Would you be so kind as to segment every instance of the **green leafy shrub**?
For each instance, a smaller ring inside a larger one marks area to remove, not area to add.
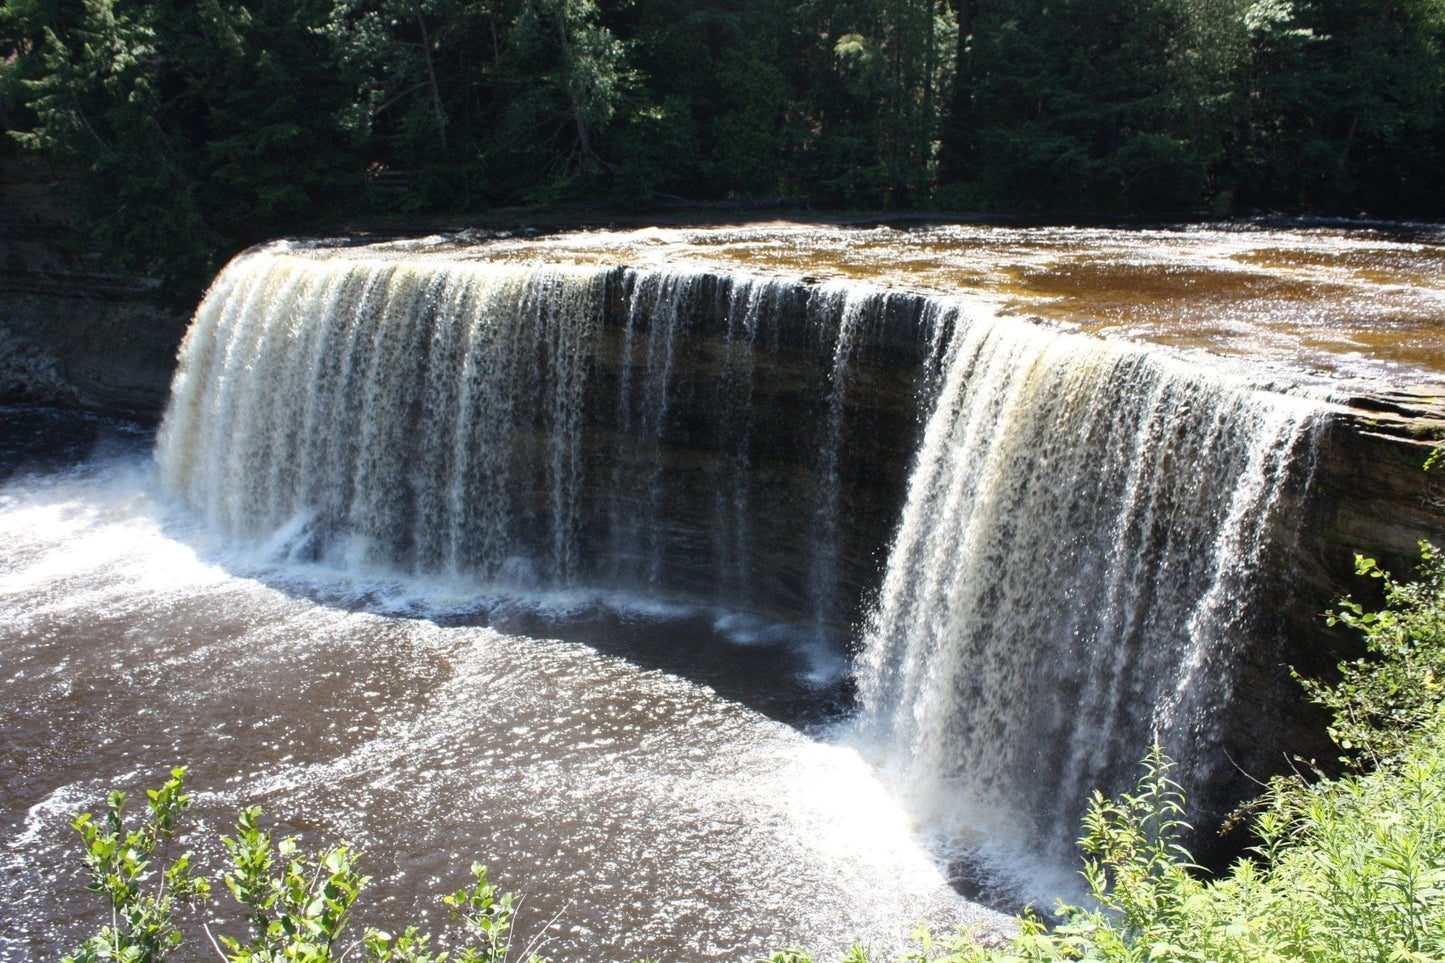
[[[85,963],[102,960],[120,960],[129,963],[156,963],[182,941],[174,918],[181,907],[194,907],[208,898],[209,884],[192,872],[190,853],[172,856],[169,851],[174,842],[176,820],[190,804],[190,797],[183,792],[183,769],[176,769],[159,789],[148,791],[149,815],[134,829],[125,828],[126,793],[115,791],[109,793],[104,820],[99,822],[90,814],[79,814],[71,823],[81,836],[85,847],[84,860],[89,878],[88,890],[103,895],[109,904],[110,922],[66,959],[66,963]]]
[[[1382,581],[1386,608],[1370,612],[1348,597],[1328,617],[1331,624],[1343,624],[1361,632],[1368,650],[1366,657],[1339,665],[1340,680],[1332,684],[1309,679],[1301,680],[1312,699],[1333,712],[1330,735],[1355,765],[1376,767],[1398,756],[1436,715],[1445,678],[1445,563],[1434,546],[1421,542],[1421,561],[1415,581],[1400,583],[1371,558],[1356,556],[1357,573]]]
[[[222,875],[226,888],[243,910],[250,934],[245,938],[213,934],[208,923],[199,923],[216,955],[230,963],[336,963],[344,958],[386,963],[504,963],[512,958],[511,936],[517,900],[488,880],[486,867],[472,864],[473,884],[443,899],[471,942],[453,955],[432,950],[432,936],[410,925],[399,937],[371,927],[349,944],[343,938],[354,902],[372,879],[356,870],[358,854],[345,845],[332,846],[315,855],[299,852],[295,837],[276,840],[261,827],[259,806],[241,810],[234,835],[222,839],[229,858],[229,870]],[[110,921],[64,962],[160,963],[183,942],[180,910],[197,910],[211,895],[211,884],[193,870],[191,853],[172,855],[177,821],[191,803],[183,788],[185,770],[177,767],[160,789],[148,791],[150,815],[135,829],[125,828],[125,792],[111,792],[106,813],[100,823],[90,814],[77,815],[72,824],[83,838],[90,891],[104,895],[109,903]],[[547,963],[546,959],[528,951],[526,963]]]
[[[260,808],[252,807],[241,811],[235,836],[223,838],[234,868],[223,880],[236,901],[246,908],[252,931],[249,942],[226,936],[218,938],[234,963],[258,963],[275,960],[302,960],[326,963],[337,958],[336,945],[346,925],[353,902],[370,879],[359,874],[353,866],[353,853],[345,846],[333,847],[317,858],[297,853],[296,840],[289,838],[273,844],[270,834],[259,828]]]

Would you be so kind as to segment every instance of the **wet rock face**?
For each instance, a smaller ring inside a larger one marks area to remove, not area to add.
[[[89,256],[76,252],[72,219],[50,202],[57,185],[36,179],[13,161],[1,161],[6,186],[0,199],[0,400],[50,403],[149,418],[158,417],[167,400],[177,347],[189,319],[186,313],[158,306],[153,300],[155,282],[98,272]]]
[[[1361,648],[1353,634],[1326,626],[1323,614],[1347,594],[1368,605],[1380,605],[1379,582],[1355,575],[1355,555],[1371,556],[1400,579],[1409,578],[1419,560],[1419,543],[1426,539],[1438,545],[1445,537],[1445,468],[1424,469],[1425,460],[1445,436],[1445,399],[1429,395],[1399,394],[1351,399],[1351,407],[1336,412],[1322,427],[1316,442],[1315,463],[1307,492],[1300,499],[1296,548],[1283,567],[1290,586],[1290,603],[1283,609],[1291,663],[1304,675],[1327,676],[1341,659],[1356,657]]]
[[[663,547],[652,563],[666,585],[703,598],[715,593],[719,579],[736,578],[733,602],[828,625],[841,636],[858,624],[879,581],[922,427],[920,406],[927,406],[928,346],[923,298],[886,294],[856,308],[850,331],[840,332],[839,304],[810,284],[771,284],[762,299],[730,277],[707,276],[688,286],[667,310],[688,319],[672,338],[665,410],[650,414],[644,397],[649,382],[655,384],[657,359],[644,343],[656,326],[671,323],[647,304],[646,277],[621,269],[608,275],[604,312],[594,342],[584,437],[596,443],[594,462],[614,461],[611,471],[633,498],[650,497],[644,487],[625,483],[651,471],[666,480],[651,493],[666,502],[647,514],[667,522],[649,536]],[[603,558],[602,530],[615,489],[588,493],[596,550],[583,553]],[[746,536],[732,546],[715,546],[720,531]],[[647,584],[647,572],[638,571],[634,584]],[[618,445],[619,432],[638,440]]]
[[[38,402],[66,406],[78,404],[77,392],[62,374],[54,358],[31,340],[15,333],[10,326],[0,324],[0,401]]]
[[[185,324],[176,314],[141,303],[126,304],[92,298],[79,283],[67,282],[65,294],[20,295],[0,289],[0,398],[9,401],[40,402],[126,415],[149,420],[159,417],[167,398],[175,351]]]

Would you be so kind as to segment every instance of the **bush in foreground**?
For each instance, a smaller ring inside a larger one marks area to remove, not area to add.
[[[206,921],[199,923],[218,958],[236,963],[331,963],[349,958],[382,963],[504,963],[512,958],[511,929],[516,910],[513,897],[488,881],[486,867],[473,863],[474,884],[443,899],[468,942],[455,954],[434,949],[432,937],[411,926],[398,936],[369,927],[357,941],[342,940],[354,901],[371,879],[356,870],[356,854],[345,846],[334,846],[315,856],[298,852],[294,837],[275,841],[260,825],[260,808],[243,809],[233,837],[222,837],[231,863],[222,881],[244,912],[250,931],[244,936],[215,935]],[[173,854],[177,821],[192,801],[183,789],[184,769],[174,769],[164,786],[147,792],[149,812],[135,828],[126,828],[126,793],[112,792],[102,821],[83,813],[71,823],[83,838],[90,891],[103,895],[109,905],[110,921],[63,963],[123,962],[158,963],[182,943],[179,915],[188,911],[199,919],[212,885],[193,871],[190,853]],[[543,958],[526,950],[527,963],[547,963]]]
[[[1256,816],[1257,846],[1224,877],[1208,881],[1197,878],[1189,853],[1177,843],[1182,795],[1169,779],[1167,759],[1152,751],[1136,791],[1114,799],[1095,797],[1086,820],[1084,874],[1097,907],[1060,907],[1065,921],[1050,931],[1032,918],[1021,921],[1019,934],[1004,948],[984,947],[967,933],[936,943],[928,939],[897,963],[1004,963],[1070,960],[1271,963],[1275,961],[1418,963],[1445,958],[1445,720],[1437,716],[1390,769],[1307,786],[1280,782],[1267,793]],[[809,963],[802,954],[773,958],[781,963]],[[859,951],[849,962],[881,959]]]

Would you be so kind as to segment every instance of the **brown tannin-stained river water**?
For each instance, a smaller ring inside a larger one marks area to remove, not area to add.
[[[0,905],[0,959],[56,959],[104,919],[98,899],[85,892],[72,813],[99,808],[107,788],[157,786],[170,765],[189,765],[196,844],[214,866],[217,834],[230,829],[239,806],[262,804],[279,833],[298,833],[313,847],[344,839],[367,854],[363,868],[378,879],[356,909],[357,924],[439,923],[441,896],[464,884],[473,859],[524,898],[518,932],[557,959],[740,959],[786,945],[837,946],[851,937],[896,941],[917,919],[986,919],[951,891],[902,812],[855,753],[769,715],[824,722],[843,672],[837,653],[754,638],[721,614],[675,609],[639,597],[602,607],[582,593],[517,602],[517,623],[551,619],[592,634],[599,644],[566,643],[466,624],[472,601],[441,586],[410,585],[265,564],[213,544],[192,517],[153,494],[147,436],[101,420],[73,430],[69,416],[6,410],[8,431],[45,418],[52,430],[95,436],[105,450],[68,469],[15,472],[0,495],[0,611],[6,634],[0,654]],[[658,636],[666,636],[670,655],[648,656]],[[718,653],[731,650],[742,658],[718,667]],[[634,652],[639,661],[603,653],[604,647]],[[673,671],[647,667],[667,657]],[[181,958],[203,958],[197,943]]]
[[[492,241],[486,257],[644,266],[722,266],[777,275],[853,280],[932,293],[982,298],[1007,314],[1038,317],[1103,337],[1158,343],[1178,351],[1257,361],[1287,378],[1393,387],[1418,382],[1445,384],[1445,230],[1437,226],[1321,225],[1290,228],[1021,228],[963,225],[862,230],[779,224],[744,228],[650,229],[629,233],[599,232]]]
[[[1031,861],[1017,841],[990,835],[1010,815],[950,800],[952,826],[935,823],[938,799],[919,807],[851,734],[859,631],[851,640],[738,610],[635,591],[536,588],[534,576],[484,585],[457,575],[405,575],[294,553],[299,532],[279,527],[270,542],[235,544],[158,483],[153,434],[123,422],[24,408],[0,409],[0,961],[56,959],[104,921],[99,901],[86,892],[71,815],[101,807],[107,789],[156,786],[173,765],[190,766],[192,844],[210,869],[238,808],[259,803],[278,833],[298,833],[312,849],[343,839],[362,851],[374,883],[357,906],[354,925],[441,924],[440,897],[464,884],[474,859],[522,898],[518,938],[557,960],[747,960],[786,946],[806,946],[828,959],[853,941],[894,946],[920,921],[1001,926],[1000,917],[958,895],[982,891],[997,906],[1074,894],[1071,867]],[[976,301],[992,314],[1044,320],[1044,327],[1154,345],[1214,373],[1313,399],[1384,390],[1445,392],[1445,234],[1428,228],[1337,227],[1159,230],[945,227],[863,230],[784,225],[395,242],[367,247],[367,258],[717,271],[896,287]],[[1250,462],[1267,475],[1286,463],[1309,418],[1292,409],[1273,457]],[[1225,535],[1200,537],[1234,551],[1254,530],[1239,496]],[[948,879],[959,818],[968,825],[970,880]],[[1181,367],[1170,361],[1152,401],[1178,397]],[[1029,358],[1084,356],[1071,344],[1060,350],[1033,345]],[[1144,363],[1112,355],[1085,359],[1092,369]],[[1228,389],[1238,408],[1256,413],[1269,403]],[[1254,500],[1270,508],[1278,478],[1269,474]],[[1025,405],[1028,382],[998,368]],[[1114,434],[1137,441],[1147,429],[1121,423]],[[1114,480],[1134,493],[1144,469]],[[991,443],[990,422],[981,421],[973,445]],[[1212,612],[1191,595],[1180,611]],[[967,465],[944,474],[966,488]],[[205,957],[195,933],[185,959]]]

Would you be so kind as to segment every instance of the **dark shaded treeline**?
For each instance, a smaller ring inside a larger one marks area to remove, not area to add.
[[[184,282],[206,276],[221,254],[249,241],[337,217],[473,213],[499,205],[585,199],[644,206],[686,200],[797,198],[816,205],[1055,213],[1160,213],[1211,216],[1266,211],[1430,217],[1445,215],[1445,0],[673,0],[6,0],[0,11],[0,118],[15,144],[66,175],[97,243],[129,268]]]

